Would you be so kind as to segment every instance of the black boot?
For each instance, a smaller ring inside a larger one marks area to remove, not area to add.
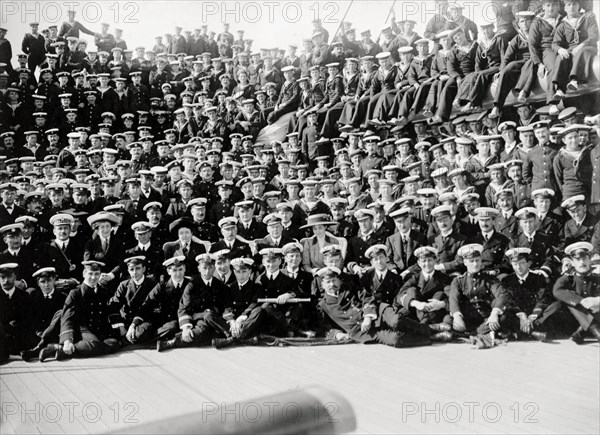
[[[24,362],[31,362],[34,360],[39,358],[39,355],[42,349],[41,347],[37,346],[35,348],[27,350],[21,352],[21,357]]]
[[[171,349],[175,347],[175,339],[170,339],[172,340],[157,340],[156,347],[157,352],[161,352],[165,350]]]
[[[227,337],[229,338],[214,338],[211,343],[214,348],[217,349],[222,349],[226,347],[228,347],[232,345],[236,342],[236,339],[232,337]]]
[[[584,340],[585,332],[582,327],[579,327],[569,338],[577,344],[580,345],[584,343]]]
[[[593,338],[599,341],[600,341],[600,328],[598,324],[594,323],[592,323],[589,327],[587,331]]]

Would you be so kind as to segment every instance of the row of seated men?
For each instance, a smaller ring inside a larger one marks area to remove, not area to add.
[[[230,217],[219,222],[224,239],[211,247],[211,252],[195,255],[193,269],[186,260],[189,248],[182,244],[162,265],[166,269],[149,269],[146,255],[133,255],[122,260],[128,271],[118,283],[111,283],[113,272],[103,272],[105,264],[97,259],[84,260],[81,280],[59,278],[55,267],[43,267],[32,273],[30,289],[18,273],[19,263],[3,263],[0,269],[3,303],[2,339],[4,355],[22,353],[24,360],[94,356],[116,351],[121,345],[150,343],[162,351],[169,348],[208,345],[220,348],[237,343],[256,344],[262,333],[271,336],[322,336],[341,342],[381,343],[396,347],[416,346],[472,336],[478,347],[493,347],[495,339],[536,339],[542,341],[568,333],[575,342],[582,343],[587,335],[600,340],[598,312],[600,308],[600,275],[592,271],[592,244],[578,241],[555,253],[559,258],[549,258],[551,246],[544,246],[544,235],[533,230],[538,216],[534,208],[523,208],[516,214],[522,229],[519,242],[509,242],[492,227],[499,211],[485,206],[476,209],[480,243],[469,243],[453,229],[452,207],[443,205],[431,211],[441,232],[432,244],[417,245],[415,231],[410,229],[411,208],[400,207],[390,213],[400,231],[387,239],[386,244],[369,242],[375,213],[367,209],[355,214],[361,232],[346,245],[325,230],[333,224],[326,215],[310,215],[307,224],[316,234],[309,240],[287,242],[283,247],[257,248],[246,242],[246,256],[236,244],[237,219]],[[110,250],[102,236],[104,229],[111,231],[114,222],[107,212],[92,216],[91,222],[98,232],[97,242],[105,256]],[[317,250],[323,264],[308,271],[302,265],[306,252]],[[3,229],[6,242],[22,236],[20,223]],[[68,230],[73,219],[68,215],[58,215],[53,224]],[[281,231],[281,218],[273,215],[266,225]],[[177,228],[177,234],[191,233],[191,226],[183,222]],[[414,250],[406,267],[397,267],[398,258],[407,260],[410,247]],[[352,250],[363,243],[361,258],[351,257]],[[570,210],[585,204],[581,199],[564,205]],[[137,230],[152,231],[138,224]]]

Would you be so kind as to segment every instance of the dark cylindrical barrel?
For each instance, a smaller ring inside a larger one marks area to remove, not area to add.
[[[329,433],[334,434],[345,433],[355,430],[356,424],[354,412],[349,402],[339,394],[321,387],[310,387],[305,389],[297,390],[241,402],[225,404],[213,403],[201,403],[198,412],[154,422],[139,425],[129,428],[122,428],[113,433],[140,434],[255,434],[315,434]]]

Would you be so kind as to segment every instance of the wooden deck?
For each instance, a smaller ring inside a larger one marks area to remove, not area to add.
[[[17,359],[0,367],[1,409],[0,433],[95,433],[130,428],[137,422],[144,423],[210,408],[211,404],[233,403],[314,385],[336,390],[351,403],[357,418],[357,433],[600,433],[600,347],[595,343],[578,346],[568,341],[554,343],[514,343],[488,350],[471,350],[467,344],[449,344],[413,349],[394,349],[379,345],[356,345],[292,348],[247,347],[222,350],[206,349],[190,349],[169,351],[159,354],[152,350],[135,350],[97,359],[27,364]]]

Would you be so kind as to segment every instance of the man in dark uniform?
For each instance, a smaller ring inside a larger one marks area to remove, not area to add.
[[[17,263],[20,267],[16,270],[16,274],[19,279],[28,280],[34,270],[33,262],[34,260],[32,247],[23,247],[23,242],[22,231],[25,226],[21,223],[6,225],[0,228],[0,234],[7,248],[0,253],[0,263]]]
[[[265,333],[277,336],[287,336],[289,328],[288,319],[291,325],[298,320],[297,316],[298,308],[287,301],[301,295],[295,281],[280,270],[282,263],[282,250],[278,248],[265,248],[258,253],[262,256],[262,264],[265,270],[255,281],[259,288],[258,298],[276,299],[277,303],[269,302],[259,304],[249,313],[247,318],[240,324],[239,338],[244,339],[255,337],[261,333]],[[237,340],[232,337],[213,340],[213,347],[222,348],[234,344]]]
[[[17,355],[22,351],[34,345],[31,342],[32,336],[31,329],[30,299],[28,293],[15,286],[16,275],[15,270],[20,266],[15,262],[10,263],[0,262],[0,327],[1,331],[0,350],[0,363],[7,361],[10,355]]]
[[[27,290],[29,296],[31,307],[31,317],[32,327],[31,331],[35,336],[38,341],[37,347],[24,351],[21,355],[24,361],[28,362],[34,358],[38,357],[40,352],[47,344],[45,341],[48,327],[58,336],[58,330],[63,307],[66,299],[66,294],[56,288],[56,270],[52,267],[39,268],[31,277],[36,280],[37,286],[32,287]]]
[[[451,278],[443,272],[437,271],[434,267],[437,261],[437,250],[429,246],[421,246],[415,250],[415,256],[420,269],[411,273],[403,284],[394,303],[397,309],[403,309],[422,323],[430,325],[432,329],[442,332],[448,332],[452,330],[448,313],[446,289],[451,283]]]
[[[225,249],[230,250],[230,256],[233,258],[238,258],[243,257],[248,258],[252,256],[252,251],[249,244],[238,237],[238,229],[237,224],[238,220],[234,217],[224,217],[218,223],[218,225],[221,230],[222,240],[211,245],[210,252],[213,253]]]
[[[491,273],[495,275],[503,271],[508,271],[506,267],[503,267],[504,255],[510,242],[509,238],[495,230],[495,220],[500,213],[497,209],[488,207],[480,207],[475,210],[479,227],[479,230],[472,239],[474,243],[483,245],[483,250],[481,255],[482,259],[483,270]]]
[[[266,236],[267,232],[266,227],[263,223],[258,221],[254,215],[254,201],[250,200],[251,201],[241,201],[235,204],[239,214],[239,219],[237,223],[238,231],[239,236],[247,240],[254,240]]]
[[[136,329],[133,321],[134,317],[140,310],[142,305],[151,291],[157,284],[157,280],[150,276],[146,276],[146,256],[134,256],[122,260],[126,265],[129,278],[120,283],[115,293],[109,302],[112,312],[109,319],[114,328],[118,328],[121,339],[134,343]],[[125,328],[129,325],[128,329]]]
[[[227,327],[220,320],[224,312],[225,306],[229,298],[229,291],[225,284],[214,277],[214,254],[200,254],[196,258],[199,274],[185,287],[180,303],[178,313],[181,331],[172,339],[167,341],[157,340],[157,352],[172,348],[194,346],[200,346],[208,344],[213,337],[226,337],[229,332]]]
[[[402,334],[413,334],[417,336],[422,336],[425,341],[431,337],[431,330],[427,325],[423,325],[407,315],[406,310],[397,310],[395,306],[396,299],[402,285],[402,277],[388,269],[388,250],[386,246],[381,244],[377,244],[370,247],[364,255],[371,261],[372,268],[363,274],[360,278],[360,284],[364,293],[370,295],[377,309],[377,316],[374,327],[379,328],[388,327]],[[432,336],[431,340],[437,340],[442,336]],[[449,338],[448,334],[444,334]]]
[[[268,247],[277,248],[283,248],[285,245],[294,241],[291,237],[283,235],[283,227],[281,218],[276,212],[268,215],[263,219],[263,223],[266,224],[266,229],[268,233],[265,237],[253,240],[255,241],[258,251]]]
[[[572,261],[574,273],[561,276],[556,282],[553,289],[554,296],[566,305],[573,316],[579,322],[580,326],[571,336],[572,340],[579,344],[583,343],[586,335],[590,335],[596,340],[600,341],[600,275],[592,273],[591,264],[591,253],[594,247],[588,242],[578,242],[567,247],[564,252]]]
[[[520,336],[524,338],[531,337],[543,342],[548,338],[547,334],[556,335],[564,322],[557,321],[560,316],[561,304],[553,298],[548,284],[542,275],[530,272],[530,267],[529,255],[532,251],[528,248],[514,248],[506,251],[506,256],[510,261],[514,272],[502,279],[502,284],[507,290],[510,302],[510,310],[519,320]]]
[[[348,271],[358,275],[363,275],[370,266],[370,261],[365,255],[368,248],[376,244],[382,244],[386,241],[376,235],[373,228],[373,223],[375,212],[369,209],[362,209],[356,211],[354,215],[359,227],[358,234],[350,239],[348,243],[348,250],[346,258],[347,266]]]
[[[45,40],[43,36],[38,33],[39,25],[38,21],[30,23],[31,32],[25,34],[22,44],[22,49],[23,53],[28,54],[28,67],[32,74],[35,73],[36,69],[45,59]]]
[[[130,342],[144,343],[156,340],[172,340],[179,331],[178,316],[179,304],[184,290],[192,280],[186,276],[185,256],[175,256],[163,262],[162,266],[166,268],[169,279],[158,283],[150,292],[139,308],[137,312],[133,312],[134,316],[130,327],[127,333],[127,338]]]
[[[54,268],[56,277],[59,281],[67,285],[71,284],[81,277],[82,270],[81,263],[83,256],[84,245],[83,246],[70,239],[71,229],[74,219],[71,215],[64,213],[58,213],[50,218],[50,225],[52,225],[54,238],[49,244],[40,246],[40,257],[35,259],[36,263],[40,266],[48,266]]]
[[[561,207],[566,209],[571,218],[565,223],[561,237],[561,242],[565,247],[577,242],[591,242],[595,226],[598,220],[597,217],[589,213],[584,195],[576,195],[562,202]]]
[[[154,232],[156,227],[149,222],[143,221],[138,221],[131,225],[131,229],[137,242],[135,246],[128,248],[125,252],[126,257],[144,256],[146,259],[146,268],[149,274],[157,280],[159,280],[162,274],[163,251],[161,243],[154,240]]]
[[[15,219],[26,214],[26,210],[15,203],[16,194],[18,187],[16,184],[7,182],[0,184],[0,196],[2,200],[0,204],[0,226],[3,226],[15,223]]]
[[[450,287],[449,298],[449,311],[453,319],[453,329],[458,332],[471,332],[476,331],[478,335],[478,347],[492,347],[494,344],[489,332],[513,332],[512,318],[505,313],[509,303],[507,291],[497,279],[491,275],[482,272],[481,254],[483,247],[478,244],[463,245],[457,254],[463,258],[467,271],[453,280]]]
[[[209,243],[214,243],[218,241],[218,232],[216,224],[206,220],[206,216],[207,198],[194,198],[188,202],[188,210],[193,220],[193,234],[201,240],[211,242]]]
[[[555,213],[552,208],[555,193],[552,189],[546,188],[540,188],[542,189],[533,190],[531,195],[533,199],[534,205],[536,211],[537,217],[536,231],[544,234],[550,238],[557,246],[560,241],[560,237],[563,231],[563,221],[562,217]]]
[[[450,274],[464,270],[462,262],[462,258],[458,253],[461,247],[466,243],[466,239],[455,227],[454,221],[456,217],[452,213],[452,206],[448,205],[442,205],[433,209],[431,214],[435,219],[440,232],[430,241],[432,246],[438,250],[438,257],[439,263],[435,265],[435,269]]]
[[[554,255],[557,248],[550,237],[537,229],[537,218],[536,209],[528,206],[517,211],[515,215],[519,220],[519,232],[517,238],[511,240],[509,248],[523,247],[530,248],[530,257],[532,270],[541,272],[547,279],[556,274],[556,260]]]
[[[82,284],[70,292],[66,299],[61,318],[59,344],[50,344],[40,352],[40,361],[43,362],[52,357],[58,360],[66,359],[72,357],[84,358],[102,355],[114,352],[119,348],[120,344],[117,338],[118,332],[109,322],[110,309],[108,303],[113,294],[110,288],[99,284],[102,268],[106,266],[102,262],[93,261],[83,261],[84,270],[83,274],[84,280]]]

